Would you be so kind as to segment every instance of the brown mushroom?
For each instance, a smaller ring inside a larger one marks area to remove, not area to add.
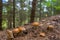
[[[40,23],[38,22],[34,22],[33,21],[32,26],[40,26]]]
[[[53,25],[49,25],[47,28],[47,30],[53,30],[54,26]]]
[[[8,30],[6,31],[7,35],[7,40],[11,40],[10,39],[12,40],[14,38],[13,33],[12,31]]]
[[[25,31],[27,29],[24,27],[18,27],[19,31]]]
[[[18,28],[16,28],[12,30],[14,34],[15,33],[19,33],[20,32]]]
[[[44,32],[40,32],[40,35],[41,37],[45,37],[46,36]]]

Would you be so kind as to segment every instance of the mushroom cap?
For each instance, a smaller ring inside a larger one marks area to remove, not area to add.
[[[43,32],[41,32],[40,35],[41,37],[45,37],[45,33]]]
[[[53,25],[49,25],[47,28],[47,30],[51,30],[52,31],[54,27]]]
[[[7,32],[7,37],[10,38],[14,38],[13,34],[14,33],[10,30],[5,31]]]
[[[13,29],[13,33],[19,33],[20,32],[18,28],[14,28],[16,29]]]
[[[9,30],[6,30],[6,31],[8,34],[13,32]]]
[[[41,24],[38,22],[34,22],[33,21],[32,26],[39,26]]]
[[[25,31],[27,29],[24,27],[18,27],[19,31]]]
[[[52,25],[47,26],[50,28],[54,28],[54,26]]]

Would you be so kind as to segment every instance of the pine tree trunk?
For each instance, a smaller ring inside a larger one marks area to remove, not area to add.
[[[6,13],[8,13],[7,15],[8,17],[7,16],[8,24],[8,29],[12,28],[12,11],[10,10]]]
[[[24,11],[23,7],[24,9],[24,1],[22,0],[20,0],[20,4],[21,8],[19,12],[19,25],[20,27],[23,23],[23,19],[24,15],[23,16]]]
[[[0,30],[2,30],[2,0],[0,0]]]
[[[37,0],[33,0],[32,5],[32,7],[30,19],[30,23],[34,22],[35,13],[36,7]]]
[[[42,0],[40,0],[40,12],[39,10],[40,13],[39,20],[41,20],[42,15],[41,11],[43,10],[41,10],[42,6],[41,8],[42,5],[41,4]]]
[[[15,29],[15,0],[13,0],[13,26]]]
[[[8,5],[9,3],[8,7],[10,9],[6,12],[9,13],[7,15],[8,25],[8,29],[12,28],[12,24],[13,18],[12,19],[13,15],[12,11],[13,13],[13,11],[11,7],[10,8],[11,4],[10,3],[12,3],[11,0],[8,0]]]

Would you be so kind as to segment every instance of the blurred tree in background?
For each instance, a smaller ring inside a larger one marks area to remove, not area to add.
[[[0,0],[0,30],[2,30],[2,0]]]
[[[15,0],[13,0],[13,26],[15,29]]]
[[[51,16],[60,14],[60,0],[1,0],[0,3],[0,29],[4,28],[2,29],[10,28],[14,28],[25,24],[32,23],[34,21],[38,21],[42,19],[43,18],[50,17]]]
[[[35,12],[36,8],[37,0],[33,0],[32,3],[31,15],[30,18],[30,23],[34,22]]]

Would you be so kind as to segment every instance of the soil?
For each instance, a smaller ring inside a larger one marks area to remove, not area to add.
[[[30,24],[24,25],[25,29],[26,27],[26,31],[24,31],[24,32],[17,35],[15,35],[17,36],[10,40],[59,40],[60,40],[60,15],[55,15],[57,16],[53,16],[46,18],[45,18],[39,21],[42,25],[35,28],[36,27],[34,27]],[[11,39],[8,39],[7,34],[5,29],[4,31],[0,31],[0,40],[9,40]],[[49,25],[54,25],[54,29],[52,30],[47,30],[47,26]],[[45,33],[45,36],[40,36],[40,33],[43,32]],[[44,21],[43,22],[43,20],[44,20]]]

